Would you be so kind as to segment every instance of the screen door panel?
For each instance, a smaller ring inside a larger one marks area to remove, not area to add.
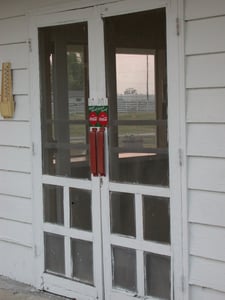
[[[132,299],[133,297],[165,299],[171,299],[170,218],[169,177],[169,165],[167,127],[167,80],[166,57],[166,20],[165,9],[156,9],[156,10],[104,18],[106,60],[107,94],[109,101],[110,120],[109,125],[109,188],[104,191],[108,194],[108,203],[105,207],[110,216],[110,224],[108,244],[105,248],[111,261],[111,266],[108,266],[109,271],[105,270],[108,277],[107,298],[112,299]],[[143,186],[149,186],[148,191],[144,192]]]
[[[55,285],[65,292],[71,291],[73,299],[82,294],[83,299],[93,299],[102,294],[102,285],[99,289],[102,273],[97,271],[102,269],[100,225],[100,220],[94,216],[99,215],[100,201],[99,179],[97,177],[92,187],[89,160],[88,121],[87,123],[89,87],[88,44],[88,22],[43,28],[39,30],[41,85],[42,150],[42,162],[43,222],[44,270],[44,288],[54,292]]]

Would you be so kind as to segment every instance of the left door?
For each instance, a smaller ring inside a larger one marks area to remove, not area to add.
[[[42,166],[43,174],[42,179],[43,201],[43,248],[44,272],[43,277],[44,289],[55,293],[64,294],[73,298],[86,299],[102,298],[102,275],[101,246],[100,201],[99,197],[100,189],[99,177],[91,178],[89,156],[87,112],[89,93],[88,42],[87,22],[76,23],[76,24],[39,28],[39,47],[41,91],[42,156]]]

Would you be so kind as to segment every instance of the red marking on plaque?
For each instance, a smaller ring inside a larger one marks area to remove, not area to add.
[[[108,114],[105,112],[100,112],[98,115],[98,123],[101,125],[99,126],[105,127],[108,123]]]
[[[91,126],[95,126],[97,124],[98,118],[97,113],[95,112],[90,112],[89,115],[89,122]]]

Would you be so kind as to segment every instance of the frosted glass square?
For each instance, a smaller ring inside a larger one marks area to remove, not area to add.
[[[70,224],[71,222],[71,227],[83,230],[91,231],[92,229],[92,220],[91,207],[92,209],[91,202],[91,191],[79,189],[75,189],[71,188],[70,191],[70,211],[71,219]]]
[[[113,233],[135,237],[136,235],[135,220],[135,205],[134,196],[133,194],[123,193],[113,192],[110,194],[111,206],[111,232]]]
[[[168,198],[148,196],[143,196],[143,216],[144,220],[143,221],[144,239],[169,244],[170,242],[170,223],[169,204],[169,200]]]
[[[154,254],[146,253],[145,257],[146,277],[146,295],[156,297],[162,299],[170,299],[170,257],[159,255]]]
[[[92,242],[75,239],[71,239],[72,260],[73,262],[73,272],[72,274],[74,278],[81,282],[93,285],[93,247]]]
[[[56,234],[49,233],[45,233],[44,235],[45,251],[45,269],[47,272],[51,272],[65,275],[65,262],[64,241],[64,237]]]
[[[44,206],[44,221],[47,222],[62,225],[64,224],[64,216],[63,195],[63,187],[52,185],[43,184]]]

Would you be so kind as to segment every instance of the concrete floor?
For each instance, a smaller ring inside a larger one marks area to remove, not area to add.
[[[23,284],[4,277],[0,275],[0,300],[65,300],[69,298],[67,298],[61,297],[47,293],[39,291],[32,287],[28,285]]]

